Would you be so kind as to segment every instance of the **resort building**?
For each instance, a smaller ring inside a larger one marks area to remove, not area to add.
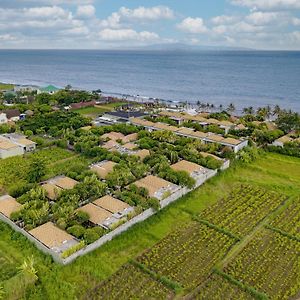
[[[101,137],[101,139],[106,140],[110,140],[114,141],[121,140],[125,137],[124,136],[122,133],[116,132],[108,132],[110,133],[103,134]]]
[[[136,111],[116,111],[112,112],[107,112],[100,117],[96,118],[96,120],[94,122],[96,126],[102,126],[120,123],[125,123],[129,122],[129,119],[133,117],[137,117],[136,118],[140,117],[145,116],[145,113],[144,112]]]
[[[146,189],[148,192],[150,197],[153,197],[159,199],[157,200],[162,200],[167,197],[171,195],[180,189],[180,187],[161,178],[152,175],[148,175],[148,176],[139,180],[133,183],[138,187],[141,187]]]
[[[12,213],[20,210],[22,206],[21,204],[17,202],[15,198],[14,198],[9,195],[5,195],[0,197],[0,213],[4,215],[5,217],[10,218],[10,217]]]
[[[89,203],[77,209],[77,211],[81,211],[87,213],[89,216],[89,221],[94,225],[100,226],[106,229],[110,228],[113,224],[117,223],[119,220],[112,215],[114,214],[92,203]]]
[[[236,154],[240,150],[248,145],[248,140],[239,140],[231,138],[225,138],[221,135],[219,135],[212,133],[207,133],[199,131],[195,131],[194,129],[183,127],[176,127],[165,124],[163,125],[156,125],[161,123],[155,123],[141,119],[137,118],[132,118],[131,123],[135,125],[144,127],[150,131],[157,130],[168,130],[173,132],[178,135],[186,137],[195,138],[207,143],[215,143],[223,145],[228,147],[232,149]],[[215,122],[211,119],[207,119],[211,122]]]
[[[35,150],[36,148],[36,143],[25,138],[25,136],[13,133],[9,134],[4,134],[0,135],[0,158],[4,159],[5,158],[20,155],[22,155],[27,152],[31,152]]]
[[[114,167],[116,164],[115,162],[109,161],[104,161],[97,163],[90,166],[90,169],[98,175],[101,179],[105,179],[106,178],[108,174],[112,172]]]
[[[134,133],[127,135],[122,138],[122,142],[126,144],[127,143],[136,141],[138,139],[138,135],[137,133]]]
[[[115,218],[119,219],[127,215],[135,209],[126,203],[111,196],[107,195],[106,196],[99,198],[92,203],[112,213]]]
[[[184,160],[182,160],[170,166],[175,171],[184,171],[188,173],[190,177],[192,177],[196,182],[196,187],[198,182],[201,183],[205,181],[211,173],[213,173],[215,172],[211,170],[203,167],[195,163]]]
[[[286,134],[288,135],[285,135],[275,140],[273,143],[274,146],[282,147],[287,143],[291,143],[295,142],[300,144],[300,137],[298,138],[294,138],[296,137],[291,136],[291,134]]]
[[[145,157],[149,156],[150,155],[150,151],[146,149],[144,149],[136,151],[133,155],[138,157],[143,161]]]
[[[75,180],[65,176],[58,176],[48,180],[45,182],[41,183],[42,188],[46,191],[46,195],[49,200],[55,201],[58,197],[61,192],[60,191],[73,189],[78,183],[79,182]]]
[[[78,244],[78,242],[74,237],[63,230],[55,226],[52,222],[48,222],[29,231],[29,234],[39,241],[45,246],[53,251],[57,253],[61,253],[70,248]]]
[[[210,157],[213,159],[220,161],[224,162],[223,163],[222,167],[219,169],[223,170],[227,169],[230,165],[230,160],[224,159],[210,153],[204,152],[200,152],[201,156],[205,158]]]
[[[60,89],[52,85],[48,85],[48,86],[40,88],[39,89],[37,93],[39,94],[44,93],[46,93],[52,95],[59,91]]]

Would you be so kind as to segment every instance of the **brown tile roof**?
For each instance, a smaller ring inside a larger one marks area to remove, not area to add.
[[[78,181],[75,180],[71,178],[64,176],[62,177],[58,177],[55,181],[56,186],[65,190],[72,189],[78,184]]]
[[[107,161],[107,162],[97,164],[92,166],[91,169],[93,171],[97,173],[100,178],[105,179],[108,174],[113,171],[113,169],[116,164],[116,163],[111,161]]]
[[[76,210],[78,211],[82,211],[88,213],[90,222],[91,222],[94,224],[98,225],[104,222],[104,221],[112,216],[112,213],[94,204],[90,203]]]
[[[133,143],[126,143],[126,144],[122,146],[124,148],[129,150],[133,150],[133,149],[137,148],[137,145]]]
[[[60,193],[63,189],[59,187],[54,184],[48,183],[46,183],[42,185],[42,187],[46,192],[46,196],[51,200],[56,200],[58,197]]]
[[[105,143],[102,145],[101,146],[102,148],[107,149],[108,149],[108,150],[113,148],[119,144],[117,142],[113,140],[109,140],[109,141]]]
[[[208,136],[208,134],[203,132],[198,131],[190,133],[191,136],[199,138],[204,138]]]
[[[20,146],[9,141],[3,141],[5,140],[1,141],[0,139],[0,149],[5,150],[7,150],[20,147]]]
[[[67,241],[74,240],[74,237],[63,230],[55,226],[52,222],[48,222],[30,231],[29,232],[29,233],[49,248],[58,247],[60,247],[63,243]]]
[[[122,138],[122,142],[124,143],[133,142],[131,141],[136,141],[138,138],[138,134],[136,133],[131,133],[133,134],[126,135],[126,136]]]
[[[22,139],[18,139],[16,142],[22,145],[27,146],[36,144],[36,143],[28,139],[24,138]]]
[[[112,197],[108,195],[105,196],[100,198],[94,201],[93,204],[94,204],[112,213],[116,213],[124,211],[125,209],[131,207],[126,203],[124,202]]]
[[[293,140],[289,135],[285,135],[281,137],[276,140],[278,142],[280,142],[284,144],[284,143],[288,143],[293,141]]]
[[[149,194],[150,197],[154,197],[156,192],[163,188],[167,188],[171,183],[165,180],[158,177],[152,175],[148,175],[148,176],[137,181],[134,184],[139,187],[142,187],[148,190]]]
[[[178,127],[172,126],[170,125],[168,128],[168,130],[174,132],[176,132],[180,129]]]
[[[219,142],[224,140],[224,137],[220,135],[212,134],[210,135],[209,136],[208,134],[207,139],[211,140],[215,142]]]
[[[222,140],[222,143],[225,143],[233,145],[237,145],[241,143],[242,141],[232,138],[226,138]]]
[[[207,123],[211,124],[215,124],[218,125],[220,121],[216,119],[210,118],[211,119],[207,119]]]
[[[100,137],[103,139],[109,139],[115,141],[119,139],[121,139],[121,141],[124,137],[125,136],[121,133],[117,132],[111,132],[109,133],[104,134]]]
[[[139,158],[142,160],[146,157],[150,155],[150,151],[146,149],[141,149],[143,150],[140,150],[133,154],[135,156],[141,157]]]
[[[246,128],[246,126],[242,124],[239,124],[235,126],[235,129],[238,130],[245,130]]]
[[[16,199],[8,195],[5,195],[0,197],[0,212],[6,216],[6,217],[10,218],[11,213],[18,211],[21,209],[22,205],[15,200]]]
[[[219,125],[229,127],[234,125],[235,124],[231,122],[226,120],[222,120],[224,121],[219,121]]]
[[[169,130],[169,125],[162,123],[156,123],[152,126],[155,128],[163,130]]]
[[[177,132],[181,134],[187,135],[191,135],[194,131],[194,130],[189,128],[183,127],[181,127]]]
[[[176,171],[185,171],[189,173],[190,175],[194,172],[198,171],[205,168],[195,163],[184,160],[182,160],[172,165],[171,166],[172,169]]]
[[[211,157],[217,160],[223,160],[223,159],[215,155],[205,152],[200,152],[200,153],[204,158],[209,157]]]

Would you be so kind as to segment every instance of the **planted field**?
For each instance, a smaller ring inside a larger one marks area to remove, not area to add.
[[[108,299],[112,300],[117,299],[168,299],[173,298],[174,293],[172,291],[156,280],[151,278],[150,276],[142,271],[137,267],[130,264],[126,264],[116,273],[114,275],[94,289],[87,295],[85,299],[92,299],[94,300],[99,299],[103,300]]]
[[[201,213],[200,218],[204,219],[241,237],[245,236],[253,230],[257,224],[273,211],[287,199],[286,197],[274,192],[267,191],[256,186],[244,185],[234,189],[231,193]]]
[[[251,294],[235,284],[228,281],[228,280],[217,274],[213,274],[196,290],[198,291],[186,299],[191,299],[206,300],[225,299],[248,300],[255,299]]]
[[[276,217],[270,224],[271,226],[276,228],[289,234],[294,236],[299,239],[300,239],[300,198],[296,199],[286,208],[278,215]]]
[[[299,293],[300,287],[300,279],[299,275],[300,265],[300,243],[273,231],[265,229],[257,234],[249,243],[225,269],[225,272],[243,283],[253,287],[257,290],[266,294],[272,299],[289,299]]]
[[[202,224],[192,223],[191,225],[181,230],[172,233],[137,259],[142,264],[152,271],[161,276],[164,276],[186,288],[195,288],[199,283],[207,278],[217,261],[225,255],[236,240]]]
[[[66,167],[68,167],[67,172],[71,167],[73,165],[78,165],[78,161],[74,161],[71,165],[71,163],[75,154],[69,151],[59,148],[53,147],[55,148],[44,149],[36,152],[32,154],[27,154],[25,157],[21,156],[17,156],[1,160],[0,161],[0,187],[2,186],[7,189],[16,184],[26,183],[26,181],[30,164],[33,158],[37,158],[42,159],[46,166],[46,176],[56,175],[62,173],[66,172]]]

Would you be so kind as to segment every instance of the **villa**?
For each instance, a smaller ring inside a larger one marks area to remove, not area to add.
[[[63,230],[54,225],[52,222],[48,222],[29,231],[29,234],[39,241],[45,246],[49,249],[56,253],[62,253],[66,250],[78,244],[78,242],[74,237]]]
[[[101,179],[105,179],[106,178],[108,174],[112,172],[114,167],[116,164],[115,162],[109,161],[104,161],[91,165],[90,169],[96,173]]]
[[[58,196],[62,192],[60,191],[73,189],[78,183],[79,182],[75,180],[65,176],[58,176],[48,180],[45,182],[41,183],[42,188],[45,190],[47,198],[53,201],[57,200]]]
[[[150,197],[153,197],[159,200],[162,200],[168,196],[174,193],[180,189],[180,187],[161,178],[152,175],[148,175],[148,176],[137,181],[132,184],[136,185],[138,187],[145,188],[148,192]]]
[[[17,202],[15,198],[14,198],[9,195],[5,195],[0,197],[0,213],[7,217],[9,219],[12,213],[20,210],[22,206],[19,202]]]

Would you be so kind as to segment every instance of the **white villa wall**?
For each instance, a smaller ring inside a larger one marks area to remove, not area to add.
[[[6,149],[0,149],[0,159],[4,159],[10,157],[21,155],[25,154],[24,153],[24,151],[22,147],[18,146],[18,147],[13,148],[5,150]]]
[[[6,124],[8,121],[7,117],[5,113],[0,113],[0,124]]]

